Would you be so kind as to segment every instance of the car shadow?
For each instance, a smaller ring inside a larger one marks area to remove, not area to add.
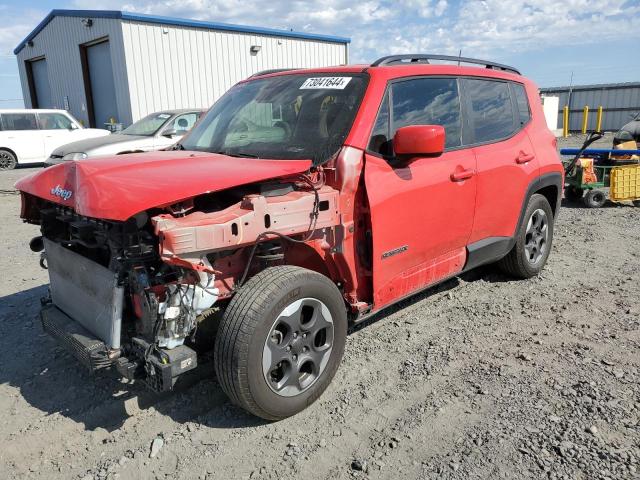
[[[561,205],[561,208],[576,209],[592,210],[592,208],[588,207],[580,200],[569,200],[563,197]],[[607,199],[605,203],[601,208],[638,208],[631,204],[626,202],[622,203],[612,201]]]
[[[352,334],[361,330],[403,309],[425,300],[435,295],[452,290],[461,284],[461,280],[468,284],[479,280],[491,283],[513,282],[518,281],[502,273],[494,265],[484,265],[456,276],[444,282],[425,289],[408,297],[381,310],[350,326],[348,334]]]
[[[124,383],[112,371],[102,371],[92,374],[43,331],[39,319],[40,299],[47,294],[47,284],[0,298],[0,384],[12,386],[29,405],[48,415],[59,414],[83,425],[85,430],[92,431],[101,428],[111,432],[120,428],[129,418],[150,407],[179,423],[193,422],[213,428],[236,428],[253,427],[268,423],[231,404],[217,383],[210,358],[206,356],[199,358],[200,366],[195,372],[181,377],[173,392],[158,394],[148,391],[142,383]],[[384,309],[350,328],[350,335],[402,309],[440,293],[448,291],[458,286],[461,280],[468,282],[480,280],[492,282],[511,281],[492,267],[480,267],[421,292]]]
[[[217,384],[211,364],[205,360],[198,372],[180,379],[173,392],[158,394],[149,391],[140,383],[123,383],[114,372],[104,370],[92,375],[76,360],[43,331],[39,319],[40,298],[47,294],[47,286],[43,285],[0,298],[0,385],[10,386],[18,390],[21,397],[31,406],[48,415],[59,414],[81,424],[89,431],[102,428],[110,432],[118,429],[132,416],[150,407],[180,423],[195,422],[215,428],[240,428],[260,425],[266,422],[232,405]]]

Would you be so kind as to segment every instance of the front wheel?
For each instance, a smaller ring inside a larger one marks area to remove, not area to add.
[[[235,295],[226,309],[215,340],[214,363],[216,374],[221,387],[233,402],[253,414],[268,420],[278,420],[294,415],[310,405],[320,396],[330,383],[340,363],[344,350],[347,328],[346,308],[341,294],[333,282],[319,273],[293,266],[279,266],[266,269],[253,277]]]
[[[17,164],[17,160],[15,156],[10,152],[6,150],[0,150],[0,170],[12,170],[16,168]]]
[[[547,199],[542,195],[534,193],[529,200],[523,221],[516,233],[516,243],[508,255],[498,262],[498,266],[508,274],[514,277],[524,279],[530,278],[538,274],[544,267],[550,253],[553,237],[554,220],[553,213]]]

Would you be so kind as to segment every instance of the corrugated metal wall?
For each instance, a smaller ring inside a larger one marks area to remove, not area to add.
[[[39,57],[44,55],[47,61],[49,80],[54,107],[64,109],[64,98],[68,97],[69,111],[87,126],[89,122],[87,111],[80,51],[79,45],[91,42],[102,37],[109,37],[119,117],[118,121],[129,124],[132,119],[129,98],[129,91],[122,38],[122,29],[117,19],[94,18],[92,27],[88,28],[83,25],[80,17],[69,17],[57,16],[33,39],[33,47],[25,46],[17,55],[20,77],[25,104],[28,109],[32,107],[25,65],[26,60]]]
[[[582,127],[583,106],[587,105],[590,109],[589,113],[588,130],[593,130],[596,126],[596,112],[599,105],[603,106],[603,118],[602,129],[609,131],[616,131],[631,120],[630,115],[640,112],[640,83],[631,83],[627,84],[583,86],[574,87],[571,96],[569,130],[574,131],[580,131]],[[568,96],[568,87],[564,88],[549,88],[541,89],[541,93],[559,97],[558,126],[562,127],[562,108],[567,104]]]
[[[276,68],[329,66],[347,63],[347,45],[343,44],[236,32],[220,31],[127,21],[122,22],[123,35],[131,101],[132,116],[134,121],[149,113],[167,108],[208,107],[235,83],[261,70]],[[252,55],[250,49],[255,44],[262,48],[257,54]]]

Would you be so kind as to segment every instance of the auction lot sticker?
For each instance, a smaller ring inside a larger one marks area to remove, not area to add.
[[[318,77],[316,78],[308,78],[302,85],[299,89],[344,89],[352,78],[353,77]]]

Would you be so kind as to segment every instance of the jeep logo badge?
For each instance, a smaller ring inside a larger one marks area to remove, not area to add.
[[[50,192],[51,194],[60,198],[65,201],[70,199],[73,194],[72,190],[68,190],[61,188],[59,184],[55,186],[57,187],[52,188]]]

